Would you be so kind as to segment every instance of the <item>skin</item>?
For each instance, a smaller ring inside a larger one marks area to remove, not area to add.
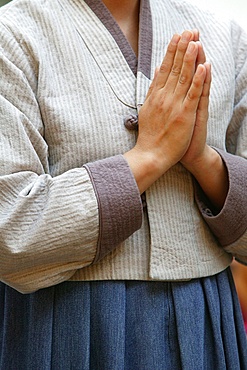
[[[136,145],[124,155],[136,180],[140,193],[146,190],[172,167],[179,162],[194,176],[214,207],[214,212],[219,212],[223,205],[228,191],[228,178],[225,166],[219,154],[206,143],[209,98],[211,79],[211,65],[207,63],[204,51],[199,39],[199,32],[195,30],[186,30],[180,35],[174,35],[168,46],[166,54],[161,65],[157,69],[145,101],[139,113],[139,127]],[[127,0],[104,0],[104,2],[118,23],[133,49],[137,54],[138,37],[139,1]]]
[[[102,0],[107,7],[117,22],[122,31],[127,39],[131,45],[136,55],[138,55],[138,44],[139,22],[139,14],[140,0]]]

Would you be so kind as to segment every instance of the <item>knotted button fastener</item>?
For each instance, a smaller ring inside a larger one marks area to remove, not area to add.
[[[138,129],[138,115],[131,115],[127,117],[126,117],[124,121],[124,124],[127,129],[131,131],[137,131]]]

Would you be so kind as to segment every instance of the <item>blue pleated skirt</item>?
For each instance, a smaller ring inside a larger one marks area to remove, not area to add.
[[[22,295],[4,284],[0,283],[0,297],[1,301],[0,312],[0,370],[7,370],[164,370],[168,369],[201,370],[247,370],[247,348],[242,316],[230,270],[227,270],[215,276],[184,282],[103,281],[97,282],[68,282],[27,295]]]

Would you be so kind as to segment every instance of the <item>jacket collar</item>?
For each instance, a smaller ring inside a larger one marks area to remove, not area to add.
[[[112,15],[100,0],[88,0],[84,1],[78,0],[58,0],[73,23],[79,36],[86,45],[102,72],[102,77],[105,78],[119,100],[128,106],[135,108],[143,103],[150,81],[150,71],[152,52],[152,24],[149,0],[141,0],[140,11],[139,44],[139,58],[137,59],[134,52]]]

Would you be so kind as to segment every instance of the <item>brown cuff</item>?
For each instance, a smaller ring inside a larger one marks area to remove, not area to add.
[[[122,155],[112,157],[87,164],[84,166],[87,170],[91,179],[98,200],[100,227],[97,252],[93,264],[101,259],[123,241],[141,227],[142,221],[142,203],[138,188],[132,173],[127,162]]]
[[[229,188],[225,203],[220,212],[216,215],[213,214],[211,207],[204,194],[198,184],[196,186],[196,201],[200,211],[207,224],[222,246],[226,246],[233,243],[241,237],[245,232],[247,228],[247,160],[237,156],[230,154],[219,149],[215,149],[221,156],[227,168],[229,181]]]

